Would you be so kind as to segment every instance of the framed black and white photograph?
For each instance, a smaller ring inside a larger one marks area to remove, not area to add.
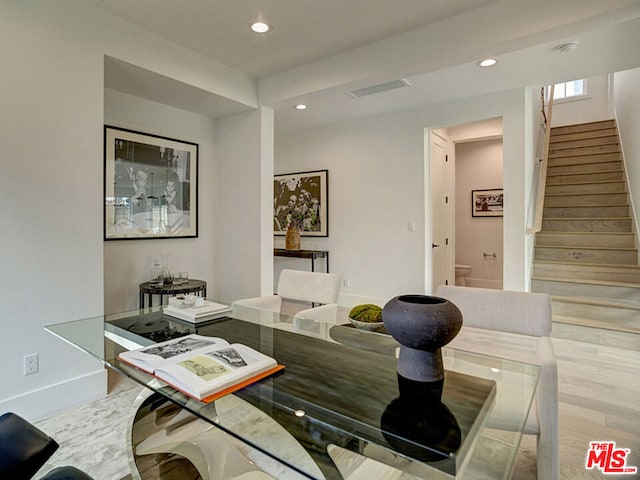
[[[328,237],[328,170],[315,171],[276,175],[274,179],[274,235],[285,235],[290,226],[298,228],[301,236],[311,236]]]
[[[490,190],[472,190],[472,217],[502,217],[504,208],[503,189],[492,189]]]
[[[104,148],[104,240],[175,238],[198,237],[197,219],[198,215],[198,144],[105,125]]]

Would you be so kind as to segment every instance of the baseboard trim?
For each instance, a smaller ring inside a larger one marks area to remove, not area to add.
[[[104,367],[96,371],[19,395],[0,402],[0,412],[11,411],[33,422],[38,421],[65,410],[105,396],[107,392],[107,372]]]

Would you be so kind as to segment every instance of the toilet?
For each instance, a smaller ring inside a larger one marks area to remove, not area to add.
[[[466,286],[466,282],[465,278],[471,273],[472,267],[468,265],[460,264],[455,264],[455,285],[460,286]]]

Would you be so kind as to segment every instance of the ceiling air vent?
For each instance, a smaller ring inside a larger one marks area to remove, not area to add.
[[[401,79],[399,80],[395,80],[354,90],[348,92],[351,97],[358,98],[390,90],[405,87],[412,85],[405,79]]]

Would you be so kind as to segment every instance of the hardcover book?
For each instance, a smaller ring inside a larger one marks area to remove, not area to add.
[[[208,403],[214,400],[268,376],[284,368],[274,359],[243,344],[230,344],[220,337],[209,337],[193,334],[119,354],[119,359],[152,375],[192,398]]]
[[[171,298],[168,305],[164,307],[163,314],[194,323],[204,322],[216,318],[222,314],[232,310],[230,306],[200,299],[192,306],[184,306],[185,304],[178,301],[172,302],[173,298]]]

